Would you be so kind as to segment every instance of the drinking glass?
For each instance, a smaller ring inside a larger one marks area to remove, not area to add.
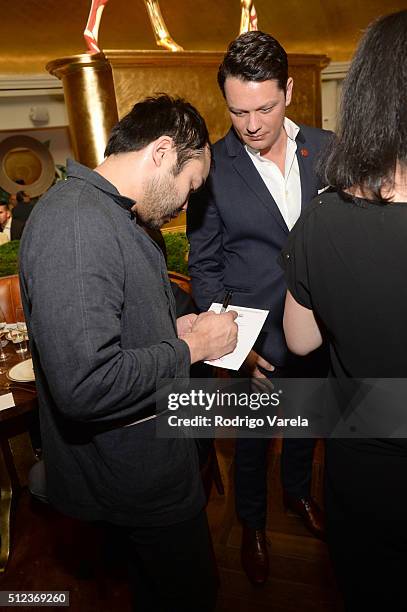
[[[28,335],[27,334],[27,326],[25,321],[24,312],[22,307],[16,307],[16,320],[17,326],[15,330],[11,330],[11,337],[12,341],[16,346],[16,352],[21,355],[28,351],[27,344]]]
[[[27,346],[26,336],[25,336],[24,332],[18,329],[11,329],[10,332],[11,341],[15,346],[16,353],[22,355],[26,353],[28,349]]]
[[[21,330],[26,336],[27,334],[27,326],[26,324],[24,312],[22,307],[17,307],[16,310],[16,317],[17,329]]]
[[[5,354],[3,349],[2,338],[7,334],[8,330],[6,326],[6,321],[5,316],[2,309],[0,307],[0,361],[5,361],[9,359],[9,357],[6,353]]]

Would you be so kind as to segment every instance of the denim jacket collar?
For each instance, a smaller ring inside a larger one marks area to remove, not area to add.
[[[114,185],[98,173],[79,163],[68,158],[67,165],[67,175],[69,179],[71,177],[86,181],[110,196],[114,199],[117,204],[129,212],[134,216],[131,209],[134,205],[135,201],[127,197],[120,194]]]

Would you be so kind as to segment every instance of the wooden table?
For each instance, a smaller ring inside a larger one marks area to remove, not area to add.
[[[9,393],[13,394],[15,406],[11,408],[0,410],[0,566],[0,572],[4,572],[10,552],[10,532],[12,520],[12,511],[18,494],[22,487],[27,485],[28,472],[36,460],[28,430],[38,417],[37,395],[34,383],[18,383],[8,380],[6,373],[11,367],[23,360],[17,355],[11,342],[3,350],[10,358],[6,361],[0,361],[0,396]]]

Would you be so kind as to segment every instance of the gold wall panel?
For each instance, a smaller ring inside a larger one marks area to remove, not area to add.
[[[106,51],[106,55],[112,65],[118,111],[120,117],[127,113],[136,102],[149,95],[162,92],[183,97],[199,109],[205,118],[213,141],[217,140],[224,134],[228,119],[222,96],[218,88],[216,80],[217,70],[222,57],[222,53],[210,52],[186,52],[174,53],[162,51],[131,52],[111,51]]]

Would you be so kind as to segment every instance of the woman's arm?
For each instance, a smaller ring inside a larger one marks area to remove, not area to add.
[[[288,289],[287,290],[283,323],[284,331],[288,347],[293,353],[304,356],[321,346],[322,342],[322,336],[314,315],[313,311],[299,304],[294,298]]]

